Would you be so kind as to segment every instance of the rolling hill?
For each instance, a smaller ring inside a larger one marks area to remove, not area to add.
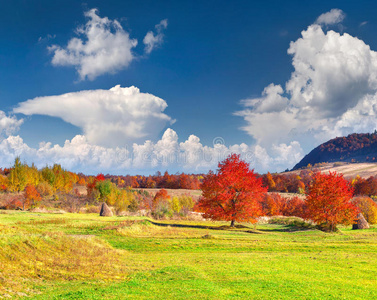
[[[377,130],[373,133],[357,134],[351,134],[346,137],[338,137],[330,140],[320,145],[314,149],[302,159],[299,163],[294,166],[293,170],[297,170],[308,166],[309,164],[313,166],[320,163],[342,162],[355,163],[377,163]]]

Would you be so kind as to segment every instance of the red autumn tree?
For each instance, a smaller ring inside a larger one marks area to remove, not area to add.
[[[34,206],[36,203],[37,202],[41,201],[41,197],[35,186],[31,185],[27,185],[24,191],[24,197],[23,206],[23,210],[25,210],[25,207]]]
[[[216,220],[220,220],[231,221],[231,227],[234,227],[235,222],[243,221],[255,223],[257,218],[263,214],[260,201],[267,190],[262,184],[262,179],[257,177],[253,170],[249,170],[249,164],[241,160],[239,155],[233,154],[226,159],[219,163],[217,173],[210,172],[205,177],[201,185],[202,195],[196,206],[199,211],[204,212],[204,217]]]
[[[317,172],[319,173],[314,174],[312,181],[309,185],[306,193],[307,197],[306,203],[307,209],[307,217],[330,231],[335,231],[338,224],[348,225],[353,223],[356,217],[358,210],[351,200],[353,196],[353,191],[349,183],[344,179],[343,175],[335,172],[331,172],[328,174]]]
[[[99,173],[95,178],[96,182],[104,181],[105,179],[104,175],[101,173]]]
[[[153,205],[152,209],[155,209],[161,202],[165,202],[169,200],[170,198],[166,189],[160,189],[156,194],[153,199]]]

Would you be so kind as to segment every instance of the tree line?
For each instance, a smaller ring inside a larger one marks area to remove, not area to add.
[[[8,169],[0,169],[1,207],[11,209],[27,209],[39,206],[60,208],[77,213],[84,207],[88,211],[97,212],[99,203],[104,202],[113,207],[116,213],[145,211],[156,218],[162,218],[178,216],[186,216],[193,210],[203,213],[205,218],[228,220],[233,227],[236,221],[244,221],[253,223],[261,216],[295,216],[325,224],[332,230],[339,224],[346,224],[353,221],[357,212],[362,212],[369,223],[377,223],[377,205],[373,198],[377,193],[377,177],[365,179],[358,176],[348,181],[340,174],[332,173],[324,174],[312,169],[303,170],[298,174],[258,174],[251,170],[249,164],[241,160],[238,155],[233,154],[219,164],[217,171],[206,174],[179,174],[159,173],[149,176],[116,176],[99,174],[95,176],[90,176],[65,170],[61,165],[57,164],[39,169],[34,165],[29,165],[16,158],[13,166]],[[202,195],[198,202],[188,194],[169,195],[165,188],[174,189],[202,189]],[[289,192],[298,193],[303,196],[286,197],[277,192]],[[156,194],[143,190],[144,187],[160,189]]]

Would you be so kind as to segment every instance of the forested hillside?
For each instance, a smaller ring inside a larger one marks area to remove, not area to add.
[[[377,158],[377,131],[373,133],[359,134],[354,133],[345,137],[338,137],[320,145],[314,149],[308,154],[293,168],[294,170],[305,167],[309,164],[313,165],[317,163],[342,161],[347,162],[376,162]]]

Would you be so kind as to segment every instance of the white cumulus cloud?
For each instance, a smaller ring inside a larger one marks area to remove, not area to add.
[[[156,142],[148,140],[141,144],[135,144],[131,147],[118,147],[114,148],[95,145],[89,142],[85,136],[77,135],[71,140],[67,140],[62,146],[44,142],[35,148],[29,147],[20,136],[9,136],[0,142],[0,166],[11,166],[16,156],[20,156],[22,160],[30,164],[34,162],[37,167],[43,167],[47,164],[57,163],[70,170],[90,174],[102,173],[123,174],[150,174],[158,170],[162,171],[167,170],[171,173],[184,172],[206,173],[209,169],[216,170],[218,163],[233,153],[240,154],[242,159],[248,162],[258,172],[263,172],[286,169],[287,163],[292,164],[297,163],[297,152],[301,151],[296,142],[289,145],[281,145],[275,149],[275,153],[278,158],[271,157],[262,146],[250,146],[245,144],[235,145],[214,144],[213,146],[203,146],[197,136],[191,134],[186,141],[180,143],[177,133],[170,128],[165,131],[161,139]]]
[[[60,95],[52,96],[39,97],[22,102],[14,110],[15,113],[21,113],[27,115],[33,115],[37,114],[58,117],[71,124],[81,128],[87,140],[92,144],[110,147],[122,146],[136,142],[144,141],[147,139],[155,139],[166,126],[174,122],[171,118],[163,112],[167,107],[167,103],[162,99],[151,94],[145,93],[141,93],[139,89],[134,86],[123,88],[118,85],[108,90],[88,90]]]
[[[330,11],[322,14],[317,18],[316,23],[318,24],[327,25],[331,25],[340,23],[344,20],[345,16],[345,14],[342,10],[338,9],[331,9]]]
[[[62,47],[54,45],[47,48],[53,53],[52,64],[55,66],[74,66],[79,74],[81,80],[88,78],[92,80],[101,75],[107,73],[114,73],[126,67],[133,61],[135,57],[132,50],[137,44],[137,39],[131,39],[128,32],[123,29],[120,23],[116,20],[111,20],[106,17],[102,18],[98,15],[97,9],[92,9],[84,13],[88,20],[86,24],[77,28],[76,32],[79,36],[70,39],[66,47]]]
[[[18,131],[20,126],[22,125],[23,121],[22,119],[18,119],[14,116],[7,116],[5,112],[1,111],[0,112],[0,136],[4,136],[4,135],[8,136],[12,134],[13,133]]]
[[[162,44],[164,35],[162,30],[166,29],[168,24],[167,19],[163,19],[159,24],[155,25],[156,33],[152,32],[154,31],[149,31],[146,35],[143,40],[143,42],[145,46],[145,53],[150,54],[154,49]]]
[[[292,63],[294,70],[284,88],[279,85],[271,84],[264,89],[261,98],[241,100],[244,109],[234,114],[244,118],[246,124],[242,129],[256,139],[257,143],[266,149],[270,157],[277,157],[276,150],[279,148],[284,161],[297,160],[298,156],[303,154],[302,149],[306,153],[319,144],[337,136],[346,135],[353,132],[371,132],[377,128],[377,53],[361,40],[346,33],[342,34],[331,30],[326,32],[318,24],[313,24],[302,32],[302,37],[291,43],[288,52],[292,57]],[[330,15],[324,14],[318,19],[323,23],[330,24]],[[292,155],[288,156],[284,154],[287,149],[284,145],[291,144]]]

